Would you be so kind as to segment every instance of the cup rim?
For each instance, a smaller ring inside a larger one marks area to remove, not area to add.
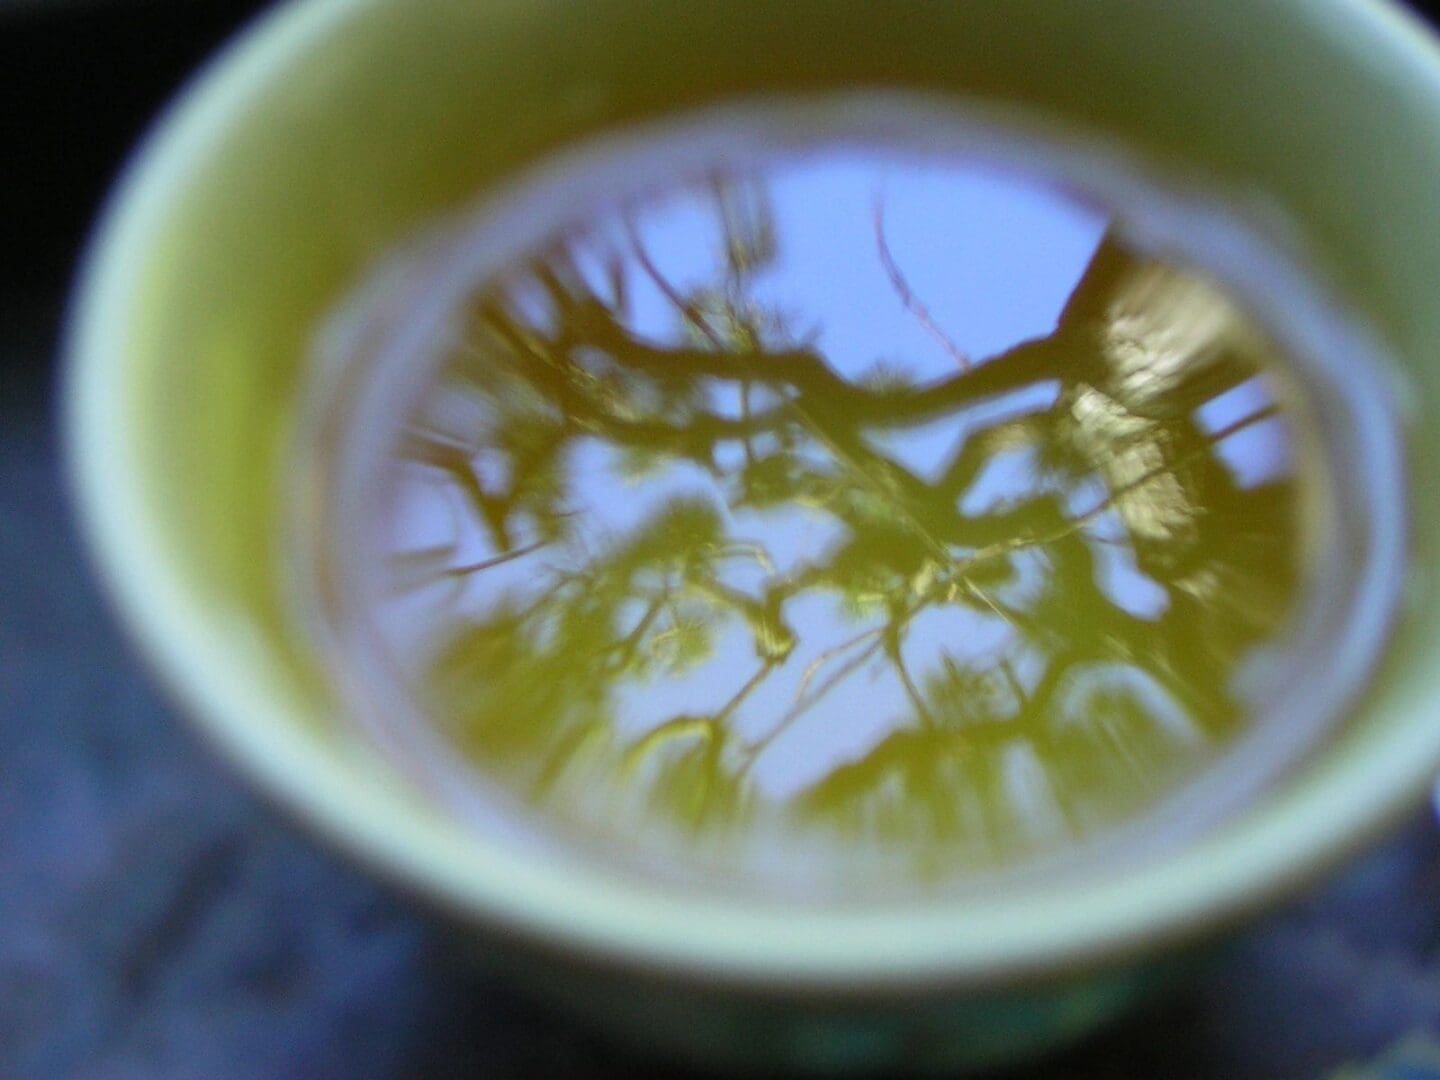
[[[1359,849],[1427,796],[1440,757],[1440,726],[1415,720],[1369,740],[1335,776],[1282,801],[1262,802],[1231,825],[1119,875],[1005,896],[1002,904],[967,896],[851,909],[810,908],[662,890],[635,876],[515,851],[417,806],[398,791],[379,789],[343,763],[285,702],[267,690],[264,674],[279,667],[264,644],[193,594],[165,558],[164,530],[152,514],[127,417],[130,343],[141,306],[134,268],[145,263],[179,193],[250,101],[319,43],[383,0],[304,0],[272,10],[194,78],[149,134],[112,193],[80,268],[66,329],[63,416],[68,475],[89,549],[120,619],[193,725],[254,785],[331,843],[462,920],[557,950],[642,970],[785,989],[846,992],[1001,982],[1046,977],[1141,955],[1224,925],[1301,886]],[[1440,119],[1440,49],[1417,17],[1386,0],[1310,0],[1312,16],[1346,15],[1365,24],[1384,45],[1395,79],[1426,83]],[[1335,820],[1336,804],[1352,811]]]

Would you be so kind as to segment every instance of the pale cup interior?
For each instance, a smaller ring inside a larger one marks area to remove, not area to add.
[[[772,987],[975,985],[1135,956],[1230,921],[1321,873],[1422,800],[1440,762],[1440,605],[1431,589],[1440,507],[1426,488],[1440,454],[1440,52],[1399,9],[1363,0],[1291,0],[1271,4],[1167,5],[1039,0],[1001,5],[875,5],[807,0],[783,4],[482,3],[311,0],[277,10],[188,89],[127,172],[90,250],[72,320],[67,394],[69,457],[84,524],[121,614],[183,707],[242,772],[332,841],[471,924],[624,965]],[[283,615],[275,518],[308,338],[324,311],[402,237],[557,149],[608,130],[727,100],[869,87],[981,102],[1081,138],[1098,138],[1288,218],[1318,275],[1373,325],[1400,363],[1397,392],[1407,410],[1414,568],[1402,617],[1381,670],[1356,714],[1324,749],[1227,827],[1115,877],[1012,894],[806,914],[762,902],[669,893],[613,870],[526,853],[459,825],[412,792],[385,761],[330,722],[331,700]]]

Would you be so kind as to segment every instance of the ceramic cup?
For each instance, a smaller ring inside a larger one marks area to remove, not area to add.
[[[469,943],[521,979],[647,1044],[720,1062],[836,1068],[977,1066],[1013,1059],[1083,1033],[1157,986],[1186,950],[1310,882],[1420,803],[1440,761],[1440,605],[1428,588],[1440,532],[1440,504],[1429,490],[1440,456],[1440,51],[1409,15],[1372,0],[1152,4],[1123,0],[1018,0],[1005,4],[792,0],[782,5],[730,0],[302,0],[269,14],[185,90],[125,174],[90,248],[69,330],[68,453],[84,525],[118,610],[179,703],[240,772],[329,842],[445,915]],[[595,136],[730,101],[876,91],[984,107],[1197,178],[1218,196],[1271,204],[1298,230],[1315,273],[1367,319],[1397,359],[1411,482],[1411,574],[1404,610],[1371,690],[1334,738],[1225,826],[1116,875],[1008,893],[815,911],[663,890],[622,873],[526,853],[458,824],[411,790],[388,762],[333,722],[331,695],[286,620],[277,541],[288,445],[311,332],[327,308],[398,241],[550,155]]]

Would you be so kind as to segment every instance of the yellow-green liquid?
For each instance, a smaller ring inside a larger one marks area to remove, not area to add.
[[[1022,176],[970,163],[840,146],[736,169],[718,165],[650,183],[639,195],[556,219],[545,238],[472,283],[447,311],[440,355],[376,478],[375,621],[408,700],[475,778],[563,837],[702,879],[731,876],[856,890],[876,881],[934,883],[1063,853],[1151,809],[1222,756],[1279,688],[1266,684],[1268,657],[1285,647],[1308,583],[1321,473],[1306,465],[1307,426],[1283,356],[1242,305],[1204,273],[1135,248],[1112,215]]]

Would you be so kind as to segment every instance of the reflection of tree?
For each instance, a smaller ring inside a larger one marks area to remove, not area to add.
[[[773,741],[862,670],[884,666],[911,702],[909,723],[799,796],[795,812],[874,834],[969,838],[1021,829],[1044,787],[1068,829],[1102,817],[1115,791],[1100,762],[1128,760],[1133,788],[1162,784],[1194,741],[1223,736],[1238,714],[1228,689],[1235,664],[1284,617],[1295,583],[1292,485],[1287,481],[1243,489],[1213,451],[1220,440],[1275,413],[1272,405],[1208,433],[1195,410],[1258,373],[1264,347],[1221,296],[1199,279],[1132,254],[1111,237],[1101,245],[1052,334],[975,364],[956,348],[909,286],[875,213],[877,253],[900,301],[956,361],[953,374],[918,384],[887,365],[846,379],[751,287],[778,259],[778,233],[759,183],[718,182],[713,191],[724,255],[714,281],[682,291],[655,265],[633,225],[607,241],[599,234],[569,235],[472,301],[448,375],[455,392],[481,404],[473,429],[448,436],[417,423],[406,453],[446,472],[482,522],[493,555],[450,573],[466,579],[504,565],[534,567],[528,590],[498,590],[484,614],[460,621],[436,659],[428,694],[466,749],[547,791],[566,776],[609,774],[692,826],[733,820],[753,805],[751,769]],[[684,463],[712,476],[727,506],[678,495],[627,535],[587,532],[571,462],[581,444],[606,446],[636,478]],[[625,740],[614,725],[614,688],[702,666],[725,626],[743,625],[753,643],[753,669],[705,708]],[[915,671],[906,638],[922,613],[959,608],[1014,628],[1005,654],[982,666],[950,653]],[[798,506],[833,521],[843,539],[798,565],[778,569],[763,546],[730,534],[729,513]],[[1160,616],[1143,619],[1120,606],[1097,585],[1103,548],[1119,547],[1167,596]],[[938,470],[923,476],[885,448],[885,437],[940,420],[968,432]],[[856,623],[803,655],[788,610],[798,597],[820,591],[837,596]],[[744,742],[732,722],[750,696],[787,663],[803,667],[793,697],[763,734]],[[1025,455],[1032,482],[983,513],[961,510],[990,465],[1006,455]],[[660,341],[631,328],[632,293],[643,279],[669,300],[681,332]],[[1038,385],[1055,389],[1049,404],[978,423],[975,408]],[[562,567],[546,560],[559,548],[584,554]],[[1014,755],[1022,736],[1030,765]]]

